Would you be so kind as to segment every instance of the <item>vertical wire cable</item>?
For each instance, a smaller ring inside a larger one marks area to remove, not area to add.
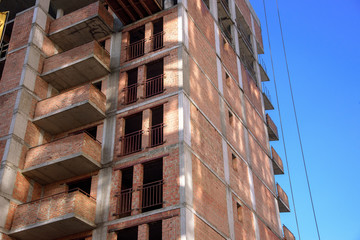
[[[291,178],[291,174],[288,162],[288,158],[286,148],[285,138],[283,128],[281,115],[281,111],[279,101],[277,87],[275,74],[274,65],[272,54],[270,36],[267,18],[266,7],[265,0],[263,0],[264,11],[265,15],[265,19],[267,32],[269,49],[271,61],[273,77],[277,103],[279,119],[280,120],[280,124],[282,139],[284,150],[285,157],[287,169],[288,171],[288,177],[290,185],[291,194],[292,198],[292,202],[294,207],[294,212],[296,223],[299,240],[301,240],[300,231],[297,215],[295,203],[295,199],[294,197],[292,183]]]
[[[312,208],[314,218],[317,232],[318,238],[320,240],[320,234],[317,221],[314,204],[311,191],[310,185],[305,158],[302,144],[300,130],[297,115],[294,98],[292,88],[290,74],[287,57],[284,39],[283,32],[280,15],[278,0],[276,0],[277,10],[281,34],[283,48],[285,59],[288,77],[288,81],[289,83],[292,101],[293,108],[295,116],[296,123],[298,136],[301,150],[303,163],[305,171],[308,189],[310,197]]]

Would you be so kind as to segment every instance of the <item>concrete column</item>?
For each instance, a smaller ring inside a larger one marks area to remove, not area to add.
[[[139,225],[138,230],[138,240],[149,240],[149,225],[147,224],[141,224],[143,225]]]
[[[57,19],[63,16],[64,14],[64,13],[63,9],[57,9],[56,18]]]
[[[151,142],[150,141],[150,134],[151,114],[151,110],[149,109],[147,109],[143,111],[142,128],[144,132],[142,136],[142,149],[144,149],[148,147],[150,147]]]
[[[152,50],[151,41],[149,41],[149,40],[153,34],[153,23],[151,22],[149,22],[145,24],[145,41],[146,39],[145,46],[145,53],[149,53]]]
[[[164,9],[167,9],[173,6],[174,6],[174,0],[164,0]]]
[[[141,192],[139,189],[143,184],[143,166],[142,164],[138,164],[134,166],[133,171],[133,191],[134,191],[132,195],[132,210],[131,215],[135,215],[141,213],[141,209],[142,199]]]

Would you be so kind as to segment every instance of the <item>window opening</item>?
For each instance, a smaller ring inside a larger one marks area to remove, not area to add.
[[[141,150],[142,136],[143,133],[142,128],[142,112],[140,112],[125,119],[125,134],[122,138],[123,143],[123,147],[122,151],[123,155],[125,155],[140,151]]]
[[[12,21],[13,22],[9,22],[6,24],[6,28],[4,34],[3,39],[0,46],[0,77],[2,77],[2,75],[4,68],[8,51],[9,44],[11,39],[11,36],[13,28],[14,22]]]
[[[163,136],[163,130],[164,126],[163,119],[163,107],[161,104],[161,106],[151,109],[152,114],[152,118],[150,134],[151,140],[151,147],[154,147],[160,145],[164,143]]]
[[[132,240],[137,240],[138,238],[138,226],[133,227],[124,229],[123,229],[117,232],[117,239]]]
[[[162,221],[158,221],[150,223],[149,224],[149,239],[154,240],[162,240]]]
[[[143,212],[151,211],[152,210],[162,208],[163,200],[163,162],[162,157],[161,159],[155,160],[144,164],[143,184],[142,189],[142,208]]]
[[[164,69],[163,64],[163,59],[161,59],[150,63],[146,65],[147,72],[146,89],[146,98],[162,93],[164,90],[164,73],[163,75]]]
[[[138,78],[138,68],[137,68],[127,71],[127,78],[128,76],[127,82],[127,86],[125,89],[125,104],[128,104],[133,103],[137,101],[137,96]]]
[[[150,38],[151,42],[152,50],[155,51],[162,48],[163,46],[163,38],[164,34],[163,29],[163,18],[161,18],[153,22],[153,36]]]
[[[90,195],[91,189],[91,178],[88,178],[77,181],[68,183],[67,182],[69,192],[78,190],[79,188],[82,192],[88,194],[86,195]]]
[[[238,203],[237,204],[237,217],[238,221],[242,222],[243,218],[242,210],[242,206]]]
[[[131,216],[132,196],[133,188],[132,190],[133,178],[133,167],[129,167],[121,170],[122,177],[121,182],[121,190],[119,196],[118,194],[117,210],[116,212],[119,217]]]
[[[100,91],[101,91],[102,85],[102,81],[99,81],[91,84]]]
[[[143,26],[141,27],[136,29],[129,32],[130,36],[130,43],[127,48],[127,60],[131,60],[133,59],[144,55],[145,37],[145,26]]]

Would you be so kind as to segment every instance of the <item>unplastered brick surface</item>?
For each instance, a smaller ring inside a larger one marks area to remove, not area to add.
[[[238,240],[252,239],[256,239],[255,232],[255,230],[253,220],[253,215],[251,210],[246,206],[237,200],[235,199],[237,199],[233,194],[233,199],[232,204],[233,202],[234,221],[235,239]],[[238,217],[237,206],[238,202],[241,206],[240,214],[240,218]]]
[[[72,154],[81,153],[81,152],[89,156],[96,161],[100,163],[101,155],[101,145],[85,133],[81,133],[83,134],[74,135],[49,143],[30,149],[27,154],[24,168],[28,168],[45,162],[68,156]]]
[[[226,123],[225,121],[226,129],[226,137],[230,143],[236,150],[238,152],[239,152],[244,159],[247,159],[246,154],[245,133],[245,128],[243,124],[239,119],[234,116],[231,117],[231,120],[228,113],[227,112],[225,113],[226,119]]]
[[[248,100],[246,100],[245,99],[247,124],[249,129],[254,136],[261,145],[263,149],[268,149],[267,145],[267,141],[265,129],[265,124],[263,120],[255,110]]]
[[[194,231],[195,239],[202,239],[221,240],[225,240],[225,238],[223,237],[217,232],[208,225],[206,223],[196,216],[195,215],[194,227]]]
[[[29,40],[29,36],[32,26],[32,19],[33,17],[34,9],[30,9],[17,16],[16,17],[14,23],[13,29],[11,35],[17,37],[12,37],[10,41],[9,47],[9,51],[11,51],[27,44]]]
[[[266,226],[263,222],[258,219],[258,224],[259,228],[260,238],[262,240],[278,240],[282,238],[280,238]]]
[[[273,175],[272,164],[268,156],[250,134],[249,137],[249,143],[250,151],[251,163],[253,170],[265,183],[268,187],[274,191],[275,191],[274,186],[274,180]]]
[[[274,229],[277,229],[278,233],[279,226],[276,208],[278,208],[276,201],[274,196],[257,177],[253,175],[254,186],[255,192],[256,206],[256,210],[259,215],[268,225]]]
[[[13,197],[17,200],[24,202],[27,200],[28,192],[29,192],[30,184],[29,179],[28,179],[19,172],[17,172],[16,179],[13,192]]]
[[[49,32],[52,33],[60,30],[77,23],[83,20],[87,19],[91,17],[98,16],[111,28],[112,28],[113,24],[113,19],[109,12],[98,2],[96,2],[80,9],[55,20],[51,22]]]
[[[37,103],[35,112],[34,116],[35,118],[41,116],[54,112],[60,109],[71,106],[77,103],[82,103],[80,102],[88,101],[93,103],[101,110],[105,113],[105,107],[106,99],[105,95],[98,90],[91,84],[87,84],[82,86],[60,94],[56,96],[46,99]]]
[[[54,218],[63,216],[70,213],[73,213],[78,216],[82,217],[90,222],[94,222],[95,216],[96,201],[79,192],[80,191],[76,191],[71,193],[64,193],[56,195],[33,202],[28,203],[24,204],[18,206],[16,210],[12,227],[12,230],[32,224],[40,222],[49,220]]]
[[[222,62],[226,68],[232,75],[235,79],[238,79],[237,62],[237,57],[235,52],[229,42],[225,41],[225,39],[224,37],[220,37],[220,46],[221,58]],[[222,36],[221,33],[220,36]]]
[[[188,22],[189,27],[188,31],[189,39],[189,49],[190,59],[194,58],[196,62],[200,65],[202,70],[213,83],[217,86],[217,77],[216,60],[216,56],[214,48],[212,47],[204,36],[199,30],[190,18]],[[191,69],[189,73],[192,73]]]
[[[0,117],[3,121],[0,121],[0,137],[7,135],[9,132],[10,127],[12,118],[13,116],[13,112],[18,91],[13,91],[13,92],[0,96]]]
[[[200,31],[205,35],[207,40],[214,49],[215,47],[215,39],[214,34],[213,19],[211,15],[210,11],[206,6],[202,0],[194,0],[192,1],[188,1],[188,12],[190,16],[196,24]]]
[[[26,48],[24,48],[12,53],[9,53],[7,56],[2,76],[0,82],[0,92],[4,92],[12,89],[18,86],[20,82],[22,71],[22,67],[20,67],[24,65],[24,63],[26,52]]]
[[[191,105],[190,111],[191,115],[191,146],[193,151],[201,157],[211,168],[214,171],[222,178],[224,178],[224,167],[222,154],[222,150],[221,137],[219,134],[196,108],[195,106]]]
[[[228,103],[231,107],[232,111],[234,111],[240,118],[240,119],[244,120],[244,117],[242,111],[242,101],[240,96],[244,93],[240,90],[240,89],[237,84],[237,80],[230,77],[226,78],[225,75],[225,71],[223,68],[223,85],[224,97]]]
[[[225,185],[198,159],[193,155],[192,160],[193,192],[193,206],[194,210],[222,232],[228,235],[229,230],[228,225],[227,211],[226,196],[226,192]],[[206,237],[199,239],[207,239]]]
[[[221,129],[220,122],[220,116],[219,95],[215,87],[211,83],[203,74],[195,63],[190,59],[189,66],[190,64],[190,97],[200,109],[210,120],[216,127],[217,129]]]

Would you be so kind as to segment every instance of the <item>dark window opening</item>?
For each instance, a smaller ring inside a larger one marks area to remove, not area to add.
[[[141,27],[136,29],[129,32],[130,36],[130,42],[126,50],[127,50],[127,60],[131,60],[133,59],[141,56],[144,55],[145,37],[145,26],[143,26]]]
[[[142,136],[143,133],[142,128],[142,112],[139,113],[131,116],[125,119],[125,134],[123,138],[122,139],[123,143],[123,147],[122,151],[123,155],[125,155],[140,151],[141,150]]]
[[[67,183],[68,187],[68,191],[70,192],[73,191],[77,191],[75,190],[80,189],[80,191],[87,194],[88,195],[90,195],[91,187],[91,178],[87,178],[79,181]]]
[[[209,0],[202,0],[208,9],[210,9],[210,5]]]
[[[237,204],[237,217],[238,221],[242,222],[243,218],[242,210],[242,206],[238,203]]]
[[[101,91],[102,85],[102,81],[99,81],[91,84],[100,91]]]
[[[163,136],[163,130],[164,126],[163,119],[163,107],[161,104],[161,106],[151,109],[152,114],[152,118],[150,134],[151,136],[151,147],[154,147],[160,145],[164,143]]]
[[[6,27],[2,42],[1,41],[0,50],[0,77],[2,77],[2,75],[4,68],[7,55],[12,32],[13,28],[14,22],[11,22],[6,24]]]
[[[154,51],[162,48],[163,46],[163,34],[164,36],[163,27],[163,18],[161,18],[153,22],[153,35],[151,38],[151,42],[152,50]]]
[[[162,240],[162,221],[156,221],[158,222],[149,223],[149,239],[154,240]]]
[[[117,215],[120,217],[130,216],[131,215],[132,195],[133,173],[133,167],[129,167],[121,170],[122,175],[121,184],[121,190],[119,196],[118,194],[117,211]]]
[[[163,200],[163,162],[162,158],[157,160],[149,162],[144,164],[143,184],[142,191],[142,208],[143,212],[151,211],[152,210],[162,208]]]
[[[234,119],[234,117],[231,111],[228,111],[229,119],[230,126],[231,125],[233,125]]]
[[[146,97],[150,97],[161,93],[164,91],[164,73],[163,75],[164,69],[163,64],[163,59],[161,59],[150,63],[146,65],[147,72],[146,87]]]
[[[233,154],[232,155],[232,165],[234,170],[237,171],[238,171],[239,168],[238,163],[239,165],[237,157]]]
[[[127,85],[125,89],[125,104],[129,104],[137,101],[137,96],[138,78],[138,69],[136,68],[128,71],[127,72],[127,77],[128,77],[127,81]]]
[[[80,130],[70,133],[69,132],[69,136],[84,133],[88,134],[89,136],[95,140],[97,140],[97,127],[99,126],[94,126],[92,127]]]
[[[124,240],[137,240],[138,238],[138,226],[134,227],[123,229],[117,232],[117,239]]]

